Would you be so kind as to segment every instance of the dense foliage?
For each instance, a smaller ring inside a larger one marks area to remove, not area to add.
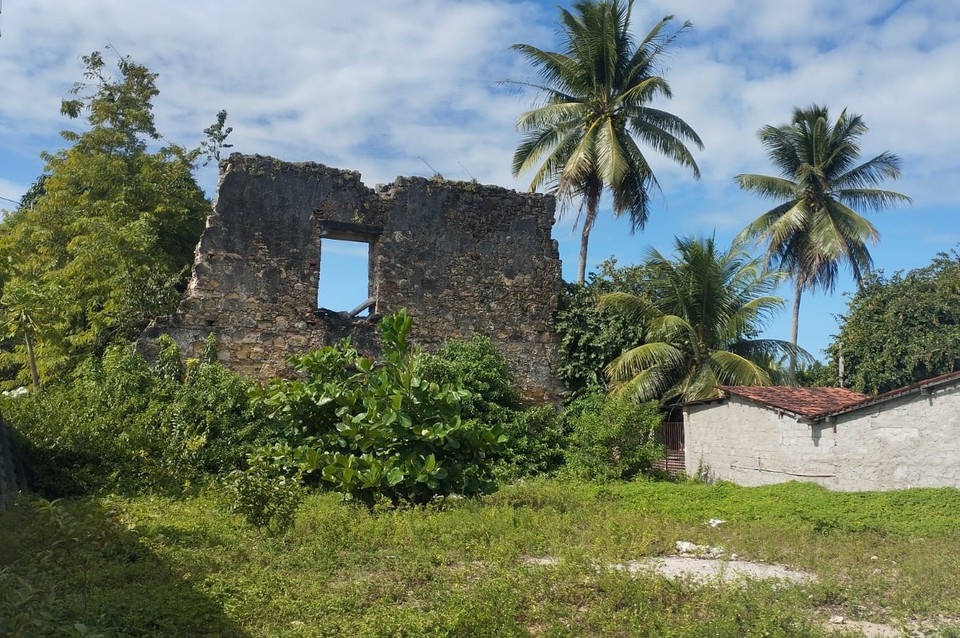
[[[442,385],[428,376],[427,356],[407,340],[413,320],[402,310],[381,320],[382,356],[378,359],[361,355],[347,341],[290,359],[302,378],[272,381],[261,402],[283,423],[285,442],[291,446],[292,461],[306,476],[349,497],[371,504],[383,499],[420,503],[442,494],[476,495],[494,488],[490,471],[491,455],[504,439],[497,425],[461,418],[461,403],[470,393],[449,383]]]
[[[621,315],[602,312],[598,307],[600,296],[614,291],[641,295],[645,273],[644,266],[626,266],[618,267],[614,259],[602,262],[599,272],[592,272],[584,285],[568,284],[563,292],[555,321],[555,326],[559,339],[560,360],[557,369],[558,378],[575,396],[587,392],[606,391],[608,384],[604,371],[607,364],[623,352],[642,343],[643,337],[643,326]]]
[[[661,74],[666,51],[689,24],[672,33],[666,32],[672,16],[661,19],[639,43],[631,33],[633,0],[576,1],[571,12],[561,8],[561,52],[544,51],[531,45],[517,44],[513,48],[536,69],[540,83],[517,83],[537,91],[543,104],[519,116],[517,127],[526,134],[513,156],[513,175],[534,171],[530,190],[545,186],[565,203],[574,198],[581,199],[580,211],[584,211],[577,284],[584,284],[588,241],[604,190],[612,194],[614,215],[628,214],[632,230],[643,229],[649,215],[650,190],[658,188],[657,180],[641,146],[647,146],[691,171],[699,179],[699,169],[685,143],[703,147],[698,134],[680,118],[650,105],[657,98],[672,98],[670,86]]]
[[[780,380],[779,360],[795,351],[790,344],[777,340],[756,338],[766,320],[782,306],[782,299],[773,295],[784,273],[764,269],[759,259],[751,258],[737,243],[725,251],[718,249],[713,239],[676,239],[674,258],[670,259],[651,249],[645,267],[647,273],[640,294],[616,292],[604,295],[600,300],[603,307],[643,326],[645,342],[625,351],[607,366],[607,373],[615,385],[614,391],[641,401],[658,400],[663,402],[699,400],[716,396],[720,385],[768,385]]]
[[[850,301],[847,312],[842,318],[840,332],[828,349],[830,356],[830,371],[834,379],[838,377],[841,357],[843,361],[844,385],[863,392],[874,393],[887,391],[955,370],[960,366],[960,255],[953,251],[939,254],[929,266],[885,278],[881,275],[869,277]]]
[[[492,471],[497,484],[504,484],[528,477],[550,475],[557,472],[565,460],[564,451],[567,445],[567,429],[563,420],[553,405],[523,407],[517,386],[516,377],[489,338],[479,335],[467,341],[451,340],[437,354],[429,359],[430,374],[440,382],[451,383],[467,392],[461,403],[461,415],[463,419],[497,427],[503,434],[505,442],[492,456]]]
[[[629,479],[650,470],[654,462],[663,457],[663,447],[656,442],[655,433],[663,421],[663,415],[656,400],[640,404],[629,398],[623,397],[611,397],[596,394],[585,396],[572,403],[566,411],[566,417],[571,424],[571,436],[567,451],[565,474],[581,479],[601,482]]]
[[[62,113],[72,119],[84,117],[89,128],[83,132],[63,131],[68,148],[44,155],[46,171],[23,200],[23,205],[0,222],[0,319],[12,339],[0,356],[0,368],[13,365],[20,370],[16,383],[35,383],[63,377],[89,355],[100,356],[110,344],[126,342],[136,336],[150,318],[169,312],[179,299],[178,285],[188,270],[209,205],[191,173],[201,155],[217,153],[230,129],[223,129],[224,112],[207,132],[211,140],[192,152],[172,143],[156,148],[162,139],[154,124],[152,101],[157,95],[156,74],[125,57],[117,59],[118,76],[111,76],[101,52],[83,57],[86,81],[74,85],[71,99],[63,100]]]
[[[53,386],[40,393],[0,400],[0,410],[17,434],[21,456],[31,488],[50,498],[101,491],[136,493],[152,490],[178,491],[205,476],[225,473],[244,464],[246,455],[254,445],[265,441],[270,428],[261,410],[252,405],[248,397],[252,383],[214,363],[212,343],[204,360],[181,365],[176,345],[166,339],[157,366],[150,366],[128,346],[113,346],[100,358],[90,358],[77,370],[74,382]]]

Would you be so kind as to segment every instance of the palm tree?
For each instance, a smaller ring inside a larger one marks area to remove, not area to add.
[[[581,198],[580,213],[586,208],[581,240],[578,283],[584,284],[588,242],[604,188],[612,193],[614,215],[629,214],[632,232],[643,228],[649,215],[649,189],[660,187],[638,144],[643,143],[693,171],[694,177],[699,178],[699,169],[684,141],[692,142],[699,150],[704,146],[695,131],[677,116],[648,106],[657,96],[673,97],[667,81],[658,74],[665,49],[690,25],[686,23],[670,35],[665,31],[673,16],[664,17],[637,45],[629,32],[633,0],[577,1],[572,12],[561,9],[563,52],[549,52],[521,43],[512,47],[537,69],[540,83],[514,82],[538,90],[544,104],[519,116],[517,127],[526,134],[513,156],[514,177],[536,168],[530,187],[532,192],[545,185],[565,206],[574,198]]]
[[[791,273],[795,286],[791,338],[791,344],[797,346],[799,311],[802,292],[818,288],[833,291],[841,265],[849,266],[858,285],[873,266],[867,243],[877,244],[879,237],[877,229],[854,209],[861,208],[880,210],[911,201],[905,194],[875,188],[886,178],[895,179],[900,176],[900,158],[886,151],[864,163],[859,163],[859,139],[868,129],[860,115],[842,112],[836,122],[831,124],[827,107],[812,105],[802,109],[796,108],[790,123],[776,127],[767,125],[760,129],[759,137],[780,177],[741,173],[735,178],[741,188],[780,203],[747,226],[741,233],[741,238],[767,244],[766,256],[768,263]],[[796,369],[796,360],[791,358],[789,371],[792,379]]]
[[[784,355],[794,353],[793,347],[785,341],[754,338],[770,315],[783,307],[784,299],[771,295],[787,274],[765,269],[760,258],[752,258],[736,243],[727,251],[718,251],[713,239],[675,239],[676,259],[671,261],[652,248],[646,262],[650,274],[643,294],[611,293],[601,297],[601,307],[626,315],[646,327],[646,342],[623,353],[606,367],[615,393],[626,393],[641,401],[659,399],[663,402],[698,400],[717,396],[719,385],[768,385],[779,380],[779,372],[775,362]],[[800,357],[810,357],[800,350]]]

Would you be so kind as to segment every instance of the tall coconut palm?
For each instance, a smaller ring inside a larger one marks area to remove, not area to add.
[[[532,192],[545,185],[566,207],[575,197],[581,200],[578,216],[584,212],[577,283],[584,283],[588,242],[605,188],[611,191],[614,215],[629,214],[632,232],[643,228],[649,215],[649,191],[660,186],[639,145],[644,144],[700,175],[696,162],[684,142],[691,142],[701,149],[703,145],[697,133],[680,118],[649,106],[656,97],[673,97],[669,85],[659,73],[664,52],[690,24],[686,23],[672,33],[666,32],[672,16],[665,17],[637,44],[629,32],[633,0],[578,1],[571,11],[561,10],[562,52],[550,52],[522,43],[512,47],[537,69],[540,83],[514,83],[537,89],[544,104],[519,116],[517,127],[526,134],[516,150],[512,166],[515,177],[535,168],[530,188]]]
[[[767,319],[784,305],[783,299],[772,294],[785,277],[785,272],[766,270],[760,258],[751,258],[737,243],[726,251],[717,250],[713,239],[675,239],[676,260],[667,259],[654,249],[650,251],[646,264],[649,274],[644,294],[610,293],[601,297],[601,307],[626,315],[646,326],[646,342],[623,353],[607,366],[606,371],[616,393],[626,393],[640,400],[660,399],[664,403],[717,397],[719,385],[768,385],[780,378],[776,362],[785,355],[794,354],[794,348],[785,341],[755,338]],[[810,356],[801,351],[800,356],[808,360]]]
[[[803,291],[816,289],[833,290],[842,264],[849,267],[858,286],[873,266],[867,244],[876,244],[880,238],[877,229],[857,212],[857,208],[880,210],[911,201],[906,195],[876,188],[885,178],[895,179],[900,176],[900,159],[887,151],[859,164],[859,139],[868,129],[860,115],[844,112],[831,124],[827,107],[812,105],[795,109],[790,123],[779,126],[765,126],[758,131],[760,139],[780,177],[742,173],[735,178],[741,188],[780,203],[742,230],[741,237],[767,244],[767,262],[791,273],[795,289],[790,343],[797,345],[800,302]],[[791,357],[790,376],[795,374],[796,361]]]

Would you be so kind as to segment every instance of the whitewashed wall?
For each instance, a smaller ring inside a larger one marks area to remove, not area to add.
[[[912,487],[960,486],[960,384],[932,390],[930,395],[914,394],[884,402],[838,417],[835,423],[822,422],[810,425],[733,395],[724,403],[688,406],[685,411],[685,453],[687,473],[692,476],[704,470],[711,479],[731,481],[743,485],[760,485],[795,480],[816,482],[830,489],[849,491],[902,489]]]

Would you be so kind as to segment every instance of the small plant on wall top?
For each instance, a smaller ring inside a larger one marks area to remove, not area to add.
[[[302,379],[273,381],[260,399],[283,424],[286,440],[290,444],[293,464],[309,479],[369,505],[382,501],[422,503],[437,495],[459,494],[474,495],[493,489],[490,473],[491,455],[504,439],[497,426],[461,420],[461,403],[470,393],[453,384],[441,385],[428,374],[428,357],[407,340],[413,320],[402,310],[381,320],[382,356],[378,360],[358,354],[348,340],[290,359]]]

